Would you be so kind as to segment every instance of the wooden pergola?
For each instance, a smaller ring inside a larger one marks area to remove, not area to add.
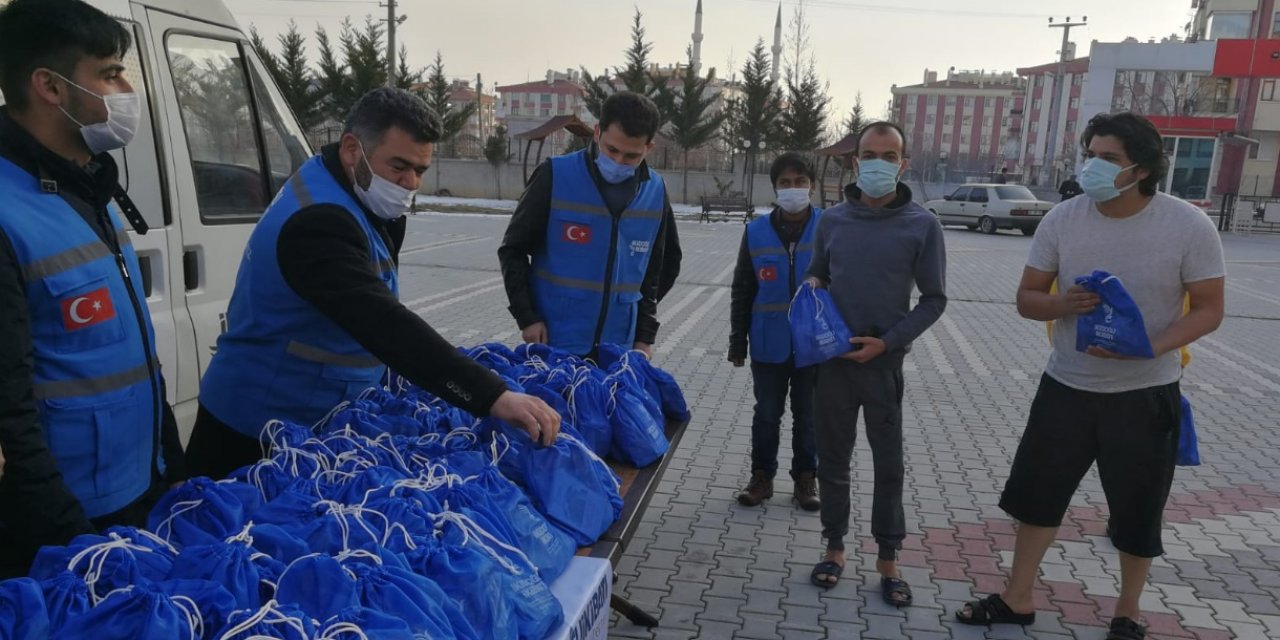
[[[839,164],[840,170],[838,181],[836,185],[837,195],[834,201],[838,202],[843,199],[840,193],[845,184],[845,176],[850,170],[851,161],[857,150],[859,140],[857,134],[850,134],[830,146],[816,150],[814,154],[823,158],[822,165],[819,175],[819,192],[823,199],[823,207],[828,205],[826,186],[827,170],[832,159],[836,158],[845,160]]]
[[[537,153],[534,162],[535,166],[540,163],[546,139],[563,129],[580,138],[591,138],[594,134],[594,129],[573,115],[555,116],[536,128],[514,135],[515,139],[523,141],[524,145],[522,156],[522,167],[524,182],[527,186],[529,179],[529,153],[534,142],[538,143]]]

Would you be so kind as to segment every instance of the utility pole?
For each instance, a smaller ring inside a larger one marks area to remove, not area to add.
[[[1067,17],[1065,22],[1055,24],[1052,17],[1048,18],[1050,28],[1059,28],[1063,30],[1063,36],[1059,59],[1051,99],[1050,121],[1048,127],[1044,167],[1050,182],[1050,186],[1056,185],[1057,153],[1058,124],[1062,107],[1063,84],[1066,77],[1066,65],[1070,41],[1069,36],[1071,28],[1078,26],[1087,26],[1087,16],[1080,22],[1072,22],[1071,18]]]
[[[387,23],[387,87],[396,87],[397,58],[396,37],[396,28],[407,19],[407,15],[397,15],[397,0],[387,0],[385,4],[379,5],[386,7],[388,11],[387,18],[383,20]]]

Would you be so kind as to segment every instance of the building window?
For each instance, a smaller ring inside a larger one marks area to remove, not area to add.
[[[966,127],[971,127],[973,122],[973,116],[966,115],[963,119],[962,124]]]
[[[975,97],[965,97],[965,106],[968,108],[972,108],[975,103]]]
[[[1033,110],[1040,110],[1041,108],[1042,100],[1039,98],[1035,98],[1033,101]]]
[[[935,114],[931,113],[926,115],[926,125],[934,125],[936,121]]]
[[[962,134],[961,137],[960,141],[962,145],[968,145],[970,141],[969,135],[967,134]]]
[[[1031,124],[1031,132],[1036,133],[1038,133],[1039,129],[1039,122],[1034,122],[1032,123]]]
[[[1079,107],[1079,98],[1075,98],[1073,97],[1070,101],[1070,108],[1073,109],[1078,109]]]
[[[946,100],[946,104],[949,108],[955,106],[956,102],[956,96],[948,96]]]
[[[929,95],[927,101],[928,107],[936,107],[937,103],[937,95]]]
[[[1273,79],[1263,80],[1261,91],[1261,100],[1266,101],[1277,101],[1276,86],[1276,81]]]
[[[1280,36],[1280,12],[1276,12],[1273,16],[1273,24],[1271,33],[1273,37]]]
[[[953,125],[954,121],[954,116],[949,114],[944,116],[944,125]]]
[[[1208,31],[1210,40],[1223,39],[1250,39],[1252,28],[1251,12],[1220,11],[1211,14]]]
[[[942,140],[943,144],[950,144],[951,142],[952,137],[950,133],[945,133],[943,134],[943,138]]]

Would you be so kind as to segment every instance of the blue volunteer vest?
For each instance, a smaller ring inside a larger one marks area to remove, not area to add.
[[[266,422],[278,419],[309,426],[321,420],[336,405],[379,383],[386,367],[355,341],[348,333],[299,296],[286,284],[278,265],[276,247],[281,228],[297,211],[314,204],[332,204],[342,207],[358,222],[368,241],[374,267],[392,292],[398,294],[398,278],[392,254],[361,208],[326,168],[320,155],[308,160],[278,193],[252,233],[240,265],[227,316],[227,331],[218,338],[217,350],[201,383],[200,402],[214,417],[243,435],[258,438]]]
[[[783,363],[790,359],[793,353],[788,315],[789,305],[809,266],[812,257],[813,239],[821,210],[814,207],[793,256],[783,244],[771,222],[771,216],[760,217],[747,226],[748,248],[758,287],[753,305],[749,337],[751,359],[756,362],[769,363]]]
[[[142,496],[151,485],[153,470],[164,470],[159,444],[161,405],[159,364],[154,351],[155,339],[142,287],[139,262],[113,203],[108,209],[121,251],[118,258],[76,211],[58,195],[41,192],[37,178],[0,157],[0,190],[6,201],[0,209],[0,226],[11,242],[22,271],[30,316],[34,353],[34,392],[40,424],[62,477],[90,519],[118,511]],[[131,293],[118,262],[133,276]]]
[[[641,287],[664,212],[665,186],[658,173],[650,171],[650,179],[640,182],[637,195],[615,221],[591,176],[586,163],[591,161],[585,150],[552,159],[552,199],[545,244],[532,258],[531,290],[539,313],[545,320],[551,345],[579,355],[590,353],[599,342],[631,345],[634,340]]]

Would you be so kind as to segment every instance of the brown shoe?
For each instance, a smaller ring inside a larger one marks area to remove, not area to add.
[[[766,471],[752,471],[752,476],[746,488],[737,495],[737,501],[743,506],[758,506],[765,500],[773,497],[773,481]]]
[[[803,510],[810,511],[816,511],[820,509],[820,501],[818,495],[818,488],[815,472],[801,472],[798,477],[794,482],[794,500]]]

